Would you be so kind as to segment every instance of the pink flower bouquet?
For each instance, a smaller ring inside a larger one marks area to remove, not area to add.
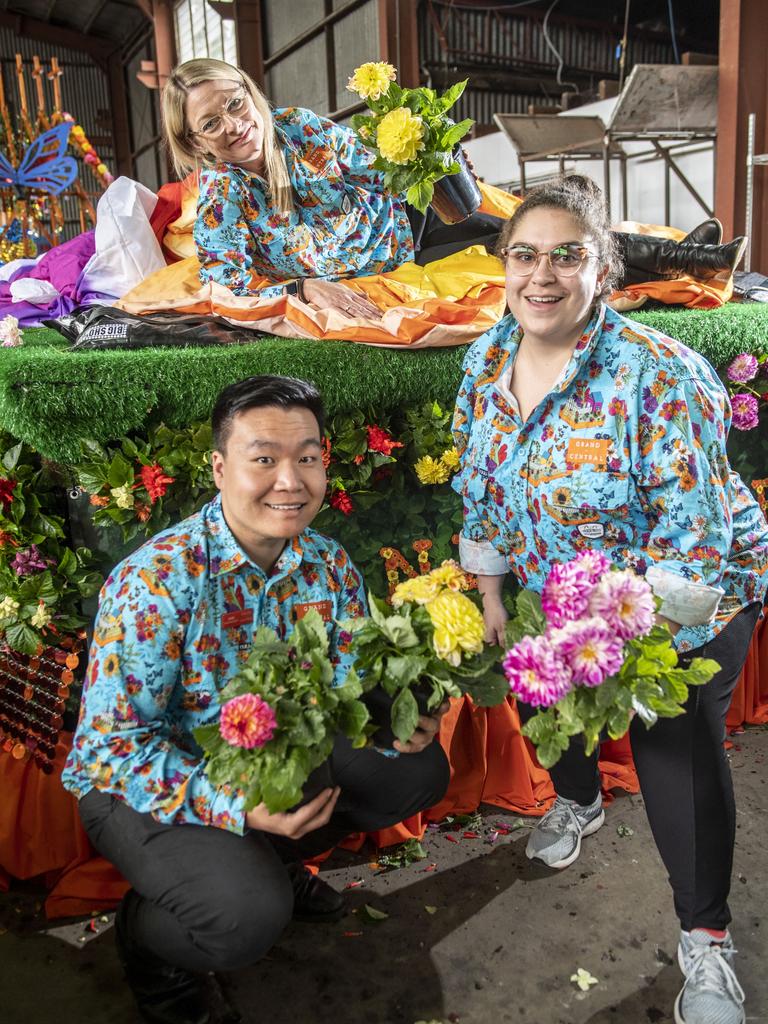
[[[630,570],[614,570],[603,553],[587,550],[568,563],[553,565],[540,596],[525,590],[517,596],[517,613],[507,626],[507,640],[510,645],[502,664],[513,695],[539,709],[522,729],[535,745],[540,763],[547,769],[557,762],[575,734],[584,734],[587,753],[595,749],[602,732],[615,739],[625,733],[635,712],[649,728],[660,718],[683,714],[689,686],[705,684],[720,667],[711,659],[693,658],[688,667],[680,667],[669,628],[655,624],[656,601],[646,580]]]
[[[292,634],[283,642],[268,627],[259,627],[247,663],[219,694],[221,710],[218,722],[195,729],[195,738],[205,753],[205,770],[213,784],[237,786],[244,791],[246,810],[264,802],[271,813],[285,811],[310,795],[307,790],[324,768],[338,733],[344,733],[357,748],[367,744],[369,711],[359,699],[363,689],[356,674],[351,671],[343,685],[334,687],[334,668],[329,656],[329,643],[325,625],[316,611],[312,610],[295,624]],[[333,784],[328,774],[324,785]]]

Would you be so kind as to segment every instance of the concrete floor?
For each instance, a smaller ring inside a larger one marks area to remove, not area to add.
[[[260,965],[222,978],[214,997],[237,1008],[245,1024],[492,1024],[669,1024],[681,977],[675,961],[677,932],[664,872],[651,839],[640,797],[621,795],[609,806],[604,828],[585,842],[580,860],[562,873],[535,867],[523,854],[531,822],[485,806],[477,838],[463,836],[468,827],[454,824],[430,831],[424,841],[427,859],[394,871],[376,872],[364,855],[336,854],[322,875],[338,888],[363,880],[348,892],[351,912],[337,925],[292,925]],[[114,952],[111,916],[51,927],[42,919],[38,895],[26,885],[0,897],[0,1023],[5,1024],[133,1024],[137,1019]],[[755,728],[735,737],[730,756],[737,790],[738,826],[732,902],[738,975],[746,991],[748,1022],[768,1022],[766,822],[768,818],[768,728]],[[599,980],[584,994],[568,979],[581,966]],[[389,915],[384,921],[368,920],[365,904]],[[511,831],[490,842],[500,823]]]

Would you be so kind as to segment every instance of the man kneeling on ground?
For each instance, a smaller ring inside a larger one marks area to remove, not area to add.
[[[132,884],[115,917],[118,951],[144,1020],[158,1024],[203,1024],[210,1019],[195,973],[251,966],[270,949],[291,917],[312,921],[337,919],[344,913],[344,897],[305,870],[301,861],[332,847],[350,833],[385,828],[437,803],[448,785],[448,762],[435,737],[441,715],[421,718],[412,740],[396,747],[406,756],[386,756],[374,749],[355,750],[343,736],[336,740],[330,763],[334,785],[294,812],[270,814],[262,804],[247,812],[237,786],[214,787],[206,777],[192,729],[218,719],[218,694],[247,658],[254,630],[265,624],[284,636],[301,612],[315,606],[328,622],[338,685],[351,667],[336,622],[366,613],[362,579],[340,545],[308,528],[325,498],[326,477],[321,456],[324,413],[320,395],[310,383],[260,375],[224,388],[213,410],[213,473],[219,495],[194,515],[151,539],[113,570],[102,591],[77,732],[63,778],[65,786],[78,796],[81,817],[92,843]]]

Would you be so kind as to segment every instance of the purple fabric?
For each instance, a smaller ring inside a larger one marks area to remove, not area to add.
[[[11,276],[10,281],[0,281],[0,319],[9,314],[17,318],[21,326],[38,326],[43,320],[65,314],[81,303],[99,301],[113,297],[82,290],[81,282],[83,269],[95,250],[94,230],[90,230],[46,252],[35,266],[23,268]],[[49,281],[60,293],[59,297],[44,305],[36,305],[26,302],[12,302],[10,287],[11,283],[22,278],[28,278]]]

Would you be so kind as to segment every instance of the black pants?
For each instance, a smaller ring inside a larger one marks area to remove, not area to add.
[[[760,607],[756,603],[742,610],[711,642],[680,657],[681,664],[695,656],[714,658],[722,668],[705,686],[690,688],[685,714],[672,719],[660,719],[650,730],[635,716],[630,729],[632,751],[652,832],[673,889],[675,908],[684,930],[694,927],[724,929],[731,919],[728,902],[735,836],[735,805],[731,775],[724,749],[726,715],[735,686],[744,664]],[[550,772],[557,794],[587,806],[595,800],[600,788],[597,751],[589,757],[584,756],[583,742],[574,742]],[[521,717],[526,720],[534,711],[520,704]]]
[[[424,215],[406,202],[406,211],[411,226],[414,242],[414,259],[417,264],[422,266],[462,250],[472,245],[485,245],[489,252],[493,252],[501,229],[505,221],[501,218],[482,213],[475,213],[466,220],[457,224],[450,225],[444,224],[430,206]]]
[[[371,749],[353,750],[345,738],[338,739],[331,758],[332,777],[343,790],[330,824],[295,841],[274,841],[267,833],[251,831],[242,836],[213,827],[159,824],[150,814],[139,814],[122,801],[94,789],[80,800],[80,815],[95,848],[114,864],[133,887],[125,906],[125,923],[133,942],[171,964],[194,971],[229,970],[251,965],[268,951],[292,916],[293,890],[285,863],[318,854],[332,847],[351,832],[385,828],[437,803],[447,788],[450,773],[446,756],[436,741],[420,753],[388,758]]]

